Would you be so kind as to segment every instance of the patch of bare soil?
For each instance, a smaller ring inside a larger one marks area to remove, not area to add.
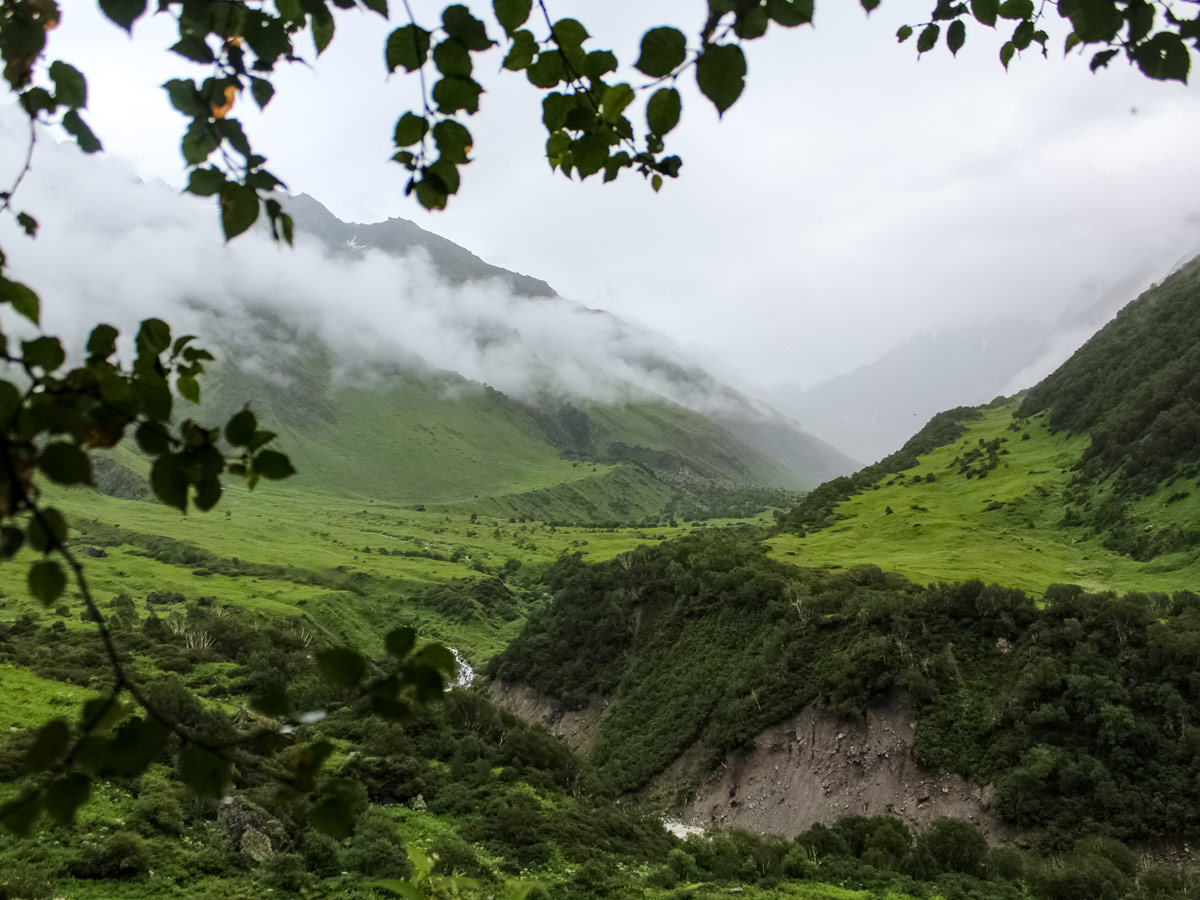
[[[494,680],[486,687],[491,700],[526,722],[539,724],[561,738],[576,752],[586,752],[596,732],[598,723],[607,708],[607,702],[595,696],[583,710],[563,710],[558,704],[526,686]]]
[[[702,754],[684,754],[655,783],[659,796],[682,784],[700,784],[689,794],[678,817],[684,823],[706,827],[737,827],[759,833],[792,837],[819,822],[828,823],[845,815],[896,815],[911,826],[924,826],[943,816],[970,821],[994,842],[1015,835],[991,810],[991,789],[974,785],[956,775],[919,770],[911,754],[915,721],[911,706],[895,697],[870,709],[860,720],[846,721],[824,710],[809,709],[757,736],[753,748],[730,755],[716,769],[706,774],[696,768]]]

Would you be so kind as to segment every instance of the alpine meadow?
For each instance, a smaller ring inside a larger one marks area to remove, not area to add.
[[[264,899],[553,900],[1173,900],[1200,894],[1200,235],[1197,100],[1188,80],[1200,30],[1194,0],[933,1],[661,0],[621,6],[535,0],[0,0],[0,56],[10,99],[0,118],[0,900]]]

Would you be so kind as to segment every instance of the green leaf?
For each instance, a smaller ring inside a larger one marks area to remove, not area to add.
[[[940,25],[930,23],[922,30],[918,38],[917,47],[918,54],[928,52],[934,48],[940,34]]]
[[[188,166],[195,166],[202,163],[216,150],[220,143],[213,131],[205,121],[197,119],[186,130],[181,140],[181,152]]]
[[[362,0],[364,6],[380,15],[385,19],[389,18],[388,4],[387,0]]]
[[[230,763],[208,750],[193,743],[188,743],[180,754],[180,778],[194,793],[204,797],[219,798],[224,794],[230,773]]]
[[[149,455],[158,456],[169,451],[170,443],[161,426],[154,425],[149,423],[141,423],[135,433],[135,438],[140,448]]]
[[[216,57],[204,38],[200,35],[186,35],[170,47],[170,51],[191,61],[203,64],[211,64],[216,61]]]
[[[1163,31],[1158,33],[1134,49],[1134,60],[1140,69],[1147,77],[1158,80],[1176,80],[1186,84],[1190,67],[1190,56],[1187,46],[1177,33]]]
[[[25,540],[25,534],[21,529],[10,526],[4,526],[0,531],[0,560],[8,561],[19,551]]]
[[[0,304],[6,303],[11,304],[15,311],[36,325],[40,323],[40,301],[37,294],[25,285],[0,276]]]
[[[452,678],[458,673],[458,661],[453,652],[443,644],[432,643],[424,646],[413,659],[413,664],[428,666],[448,678]]]
[[[862,8],[868,13],[871,12],[879,6],[881,0],[860,0]]]
[[[30,567],[28,574],[28,582],[31,593],[42,605],[47,607],[55,602],[64,592],[66,585],[66,575],[61,565],[55,560],[43,560],[35,563]]]
[[[986,26],[994,28],[999,10],[1000,0],[971,0],[970,4],[972,13],[978,22]]]
[[[450,115],[463,109],[470,114],[478,112],[479,98],[483,91],[482,87],[472,79],[468,78],[447,76],[440,79],[433,86],[431,94],[439,112]]]
[[[385,638],[385,647],[388,654],[399,659],[406,657],[412,651],[417,639],[417,631],[408,625],[389,631]]]
[[[67,527],[64,517],[55,509],[49,508],[41,511],[41,515],[31,517],[28,528],[28,535],[30,544],[36,551],[45,553],[57,546],[64,544],[67,536]]]
[[[443,11],[442,17],[443,27],[447,34],[460,40],[469,50],[476,51],[486,50],[494,43],[487,35],[484,23],[471,14],[466,6],[458,4],[446,7]]]
[[[172,454],[164,454],[157,458],[151,468],[150,479],[151,487],[157,497],[165,504],[186,513],[187,501],[188,479],[177,457]]]
[[[956,19],[950,24],[947,34],[947,45],[953,55],[956,55],[959,49],[964,45],[965,41],[966,30],[964,22],[960,19]]]
[[[1011,41],[1018,51],[1026,50],[1032,41],[1034,29],[1032,22],[1028,21],[1021,21],[1014,30]]]
[[[1106,67],[1109,62],[1119,53],[1118,48],[1097,52],[1093,57],[1090,63],[1090,70],[1094,72],[1101,68]]]
[[[462,164],[468,162],[468,154],[473,142],[472,135],[468,129],[457,121],[450,119],[445,119],[438,122],[433,129],[433,138],[440,154],[440,158],[454,164]]]
[[[42,336],[29,341],[22,342],[22,354],[25,362],[30,365],[39,367],[48,373],[58,369],[65,360],[65,353],[58,339],[50,336]]]
[[[617,124],[624,110],[633,102],[635,95],[631,86],[626,82],[606,87],[601,102],[601,116],[608,124]]]
[[[72,108],[85,107],[87,102],[87,90],[85,78],[79,71],[70,65],[61,61],[56,61],[49,66],[49,75],[55,85],[54,98],[59,104]]]
[[[251,708],[264,715],[277,717],[285,715],[290,710],[290,703],[286,691],[282,685],[275,684],[268,687],[263,691],[253,696],[250,702]]]
[[[97,152],[102,149],[101,143],[91,130],[82,120],[75,109],[71,109],[63,115],[62,124],[64,129],[76,139],[76,143],[83,152],[89,154]]]
[[[554,39],[559,48],[574,57],[575,52],[580,50],[582,45],[589,37],[587,30],[580,22],[572,18],[564,18],[554,23],[552,29]]]
[[[609,50],[595,50],[586,55],[582,73],[594,81],[599,81],[605,74],[615,71],[618,67],[618,61],[615,55]]]
[[[896,36],[898,42],[903,43],[911,37],[913,33],[913,28],[907,24],[899,28]]]
[[[100,8],[109,19],[127,31],[131,31],[133,23],[145,13],[147,5],[147,0],[99,0]]]
[[[1010,62],[1016,51],[1014,44],[1010,40],[1001,46],[1000,55],[1000,59],[1006,71]]]
[[[321,14],[314,13],[311,17],[311,25],[315,49],[318,56],[328,47],[334,35],[335,29],[335,23],[333,17],[322,4],[317,4],[322,11]]]
[[[1150,3],[1143,0],[1131,3],[1126,15],[1129,25],[1129,41],[1135,44],[1148,36],[1153,27],[1155,16],[1155,9]]]
[[[42,808],[43,796],[41,791],[36,788],[30,787],[25,789],[19,797],[0,805],[0,824],[3,828],[20,836],[28,836],[31,831]]]
[[[70,826],[74,821],[77,810],[88,801],[91,790],[91,780],[86,774],[75,773],[53,781],[46,790],[44,801],[46,811],[54,821],[63,826]]]
[[[187,191],[198,196],[211,196],[220,192],[228,183],[227,179],[224,173],[214,168],[201,168],[193,170],[190,174]]]
[[[249,409],[244,409],[231,417],[226,424],[224,433],[229,444],[235,447],[248,446],[253,439],[257,428],[257,421],[255,416]]]
[[[409,72],[417,70],[425,63],[430,48],[430,32],[411,24],[396,29],[389,35],[386,45],[385,54],[386,62],[389,72],[394,72],[397,68],[402,67]]]
[[[107,324],[99,324],[91,332],[86,346],[86,350],[89,356],[97,357],[101,359],[107,359],[116,352],[116,343],[118,335],[117,329]]]
[[[243,233],[253,225],[259,214],[259,200],[254,190],[239,184],[228,184],[220,191],[221,218],[225,237],[227,241]]]
[[[661,136],[667,134],[677,125],[681,114],[681,99],[677,90],[669,87],[657,89],[647,104],[646,113],[647,124],[651,133]]]
[[[136,339],[136,344],[139,354],[145,353],[156,356],[167,351],[171,343],[171,334],[170,329],[166,322],[156,318],[149,318],[141,322]]]
[[[59,441],[48,444],[42,451],[39,458],[39,468],[53,481],[61,485],[92,484],[91,463],[86,453],[73,444]]]
[[[200,403],[200,386],[195,376],[185,374],[178,377],[176,383],[176,388],[181,396],[193,403]]]
[[[287,456],[281,452],[269,450],[262,450],[254,458],[253,463],[254,471],[263,477],[272,480],[279,480],[295,474],[295,470]]]
[[[449,37],[436,45],[433,50],[434,65],[443,75],[465,77],[470,76],[472,69],[472,64],[470,53],[460,39]]]
[[[535,62],[527,69],[527,78],[534,86],[545,89],[553,88],[561,82],[568,80],[566,68],[562,54],[559,50],[548,50],[540,53]]]
[[[326,679],[341,685],[349,687],[357,685],[366,673],[366,661],[360,654],[346,647],[335,647],[319,652],[316,656],[318,668]]]
[[[734,25],[734,32],[740,38],[747,40],[757,39],[766,33],[770,21],[766,9],[758,4],[750,6],[742,13],[737,16]]]
[[[583,179],[603,169],[609,154],[609,142],[599,134],[587,134],[571,143],[571,154],[576,169]]]
[[[494,0],[493,9],[497,19],[507,34],[511,37],[515,31],[527,21],[532,9],[532,0]]]
[[[667,75],[684,62],[686,55],[686,38],[680,30],[672,27],[659,27],[648,30],[642,37],[640,54],[635,66],[638,70],[651,77],[662,77]],[[709,50],[716,49],[710,46]]]
[[[251,76],[251,93],[255,102],[260,109],[265,109],[273,97],[275,90],[272,84],[265,79]]]
[[[28,115],[34,116],[43,111],[53,112],[58,106],[48,91],[41,87],[32,87],[21,94],[19,100],[22,107]]]
[[[327,797],[320,801],[312,810],[310,821],[313,827],[332,838],[339,841],[349,837],[353,829],[355,819],[353,806],[346,800],[340,797]]]
[[[520,71],[530,66],[538,48],[536,40],[530,31],[521,28],[513,36],[513,45],[504,59],[503,67],[511,71]]]
[[[710,45],[702,54],[697,62],[696,73],[697,82],[702,92],[714,103],[720,116],[737,100],[743,90],[746,71],[746,61],[741,48],[732,44]]]
[[[26,752],[23,765],[27,772],[41,772],[53,768],[66,753],[70,743],[71,731],[69,724],[63,719],[55,719],[42,727],[36,732],[33,743]]]
[[[998,6],[998,14],[1000,18],[1012,20],[1025,19],[1031,18],[1034,14],[1035,9],[1033,0],[1005,0]]]
[[[814,0],[767,0],[766,11],[768,16],[779,25],[789,28],[811,23],[814,11]]]

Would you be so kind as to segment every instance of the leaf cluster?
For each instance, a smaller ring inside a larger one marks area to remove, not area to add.
[[[1091,49],[1090,70],[1106,67],[1120,52],[1148,78],[1187,82],[1193,49],[1200,49],[1200,16],[1181,18],[1170,4],[1154,4],[1148,0],[1066,0],[1053,6],[1070,27],[1063,48],[1064,56],[1075,50]],[[955,56],[965,43],[968,23],[993,29],[1013,27],[1010,37],[1001,45],[999,59],[1006,69],[1016,54],[1035,44],[1048,56],[1049,35],[1040,22],[1047,9],[1029,0],[970,0],[966,2],[939,0],[928,21],[917,25],[904,25],[897,31],[897,40],[903,44],[915,34],[918,56],[934,49],[943,37],[948,50]],[[879,0],[862,0],[868,11],[878,5]]]

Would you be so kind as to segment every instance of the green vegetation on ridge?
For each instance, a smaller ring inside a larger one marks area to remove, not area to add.
[[[1039,601],[1022,591],[973,581],[924,587],[867,565],[839,575],[795,569],[770,559],[753,529],[692,536],[596,565],[564,557],[548,575],[555,602],[532,615],[521,635],[488,668],[506,682],[525,683],[573,709],[598,696],[608,701],[588,754],[602,772],[627,791],[643,787],[696,744],[713,764],[766,729],[816,703],[848,716],[899,689],[917,702],[916,761],[996,788],[995,810],[1013,823],[1036,829],[1041,841],[1061,848],[1097,832],[1127,840],[1200,836],[1200,655],[1200,601],[1195,594],[1087,593],[1078,587],[1056,586]]]
[[[1016,400],[972,412],[961,432],[951,441],[902,460],[906,465],[881,473],[867,469],[822,510],[824,519],[801,518],[808,506],[784,517],[785,527],[808,527],[803,535],[783,533],[770,541],[774,557],[806,567],[846,567],[874,564],[920,582],[977,579],[1039,592],[1056,583],[1077,583],[1090,590],[1176,590],[1193,588],[1200,576],[1200,548],[1142,563],[1107,547],[1104,535],[1065,520],[1078,460],[1088,445],[1086,436],[1050,431],[1045,412],[1026,420],[1018,417]],[[1196,521],[1193,502],[1164,503],[1174,488],[1166,488],[1144,501],[1147,525],[1168,530],[1174,523]],[[827,493],[824,485],[812,495]]]

